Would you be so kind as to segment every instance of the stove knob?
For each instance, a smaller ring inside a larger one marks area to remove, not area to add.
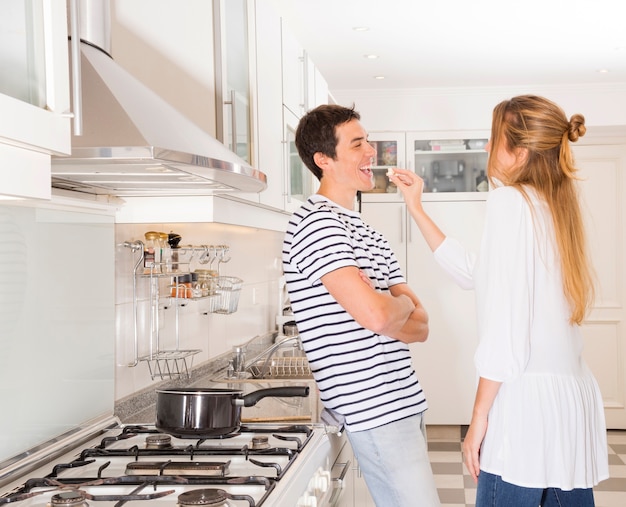
[[[306,493],[300,497],[297,502],[296,507],[317,507],[317,499],[316,497],[309,494],[310,493]]]
[[[330,472],[319,469],[316,473],[314,477],[314,491],[321,493],[322,495],[326,493],[330,486]]]

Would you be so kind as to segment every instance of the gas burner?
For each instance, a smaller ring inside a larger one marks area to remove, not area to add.
[[[180,507],[195,506],[227,507],[233,505],[228,500],[229,496],[224,490],[208,488],[209,489],[201,489],[185,492],[178,496],[178,504]]]
[[[50,506],[53,507],[59,506],[68,507],[88,507],[89,504],[86,501],[86,497],[87,498],[85,493],[77,490],[78,491],[73,491],[63,492],[53,495],[50,500]]]
[[[256,436],[252,437],[251,442],[249,447],[252,449],[266,449],[270,447],[269,441],[269,437],[265,435],[259,435],[261,436]]]
[[[172,448],[171,440],[172,440],[170,435],[161,433],[146,435],[145,441],[146,445],[146,449],[167,449]]]

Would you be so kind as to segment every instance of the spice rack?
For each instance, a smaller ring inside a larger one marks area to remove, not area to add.
[[[123,246],[129,248],[132,253],[140,252],[133,268],[133,303],[134,357],[128,367],[135,367],[141,362],[146,362],[152,379],[190,378],[194,357],[201,349],[180,349],[179,320],[179,309],[191,301],[204,300],[208,302],[208,313],[231,314],[237,310],[240,291],[244,281],[236,277],[228,276],[219,276],[220,265],[230,260],[228,245],[205,245],[197,246],[187,245],[176,249],[177,259],[160,262],[145,262],[145,245],[141,240],[124,242]],[[142,279],[147,279],[149,286],[149,307],[150,311],[149,328],[149,354],[139,357],[138,306],[137,282]],[[174,308],[175,349],[162,351],[159,333],[159,309],[160,305],[165,309]],[[194,287],[186,281],[191,274],[191,265],[196,257],[199,264],[211,266],[217,260],[217,271],[208,270],[218,275],[210,277],[210,287]],[[172,278],[166,297],[162,293],[161,280]]]

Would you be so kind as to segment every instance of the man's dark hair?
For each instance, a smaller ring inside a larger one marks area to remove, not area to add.
[[[336,148],[338,140],[335,131],[337,126],[355,119],[360,121],[360,114],[352,108],[336,105],[321,105],[306,113],[301,119],[296,130],[295,141],[299,156],[311,172],[321,181],[322,171],[316,164],[314,160],[314,154],[319,152],[334,159],[336,158]]]

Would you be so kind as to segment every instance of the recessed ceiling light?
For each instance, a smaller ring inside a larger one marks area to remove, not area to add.
[[[385,78],[385,76],[384,76],[378,75],[380,76],[374,76],[374,79],[379,80],[384,80]]]
[[[609,69],[603,68],[605,69],[598,69],[597,73],[608,73],[610,72]]]
[[[354,32],[355,31],[359,32],[364,31],[369,31],[369,27],[365,26],[356,26],[352,28]]]
[[[366,54],[365,53],[364,58],[369,59],[378,59],[379,57],[378,55],[374,54]]]

